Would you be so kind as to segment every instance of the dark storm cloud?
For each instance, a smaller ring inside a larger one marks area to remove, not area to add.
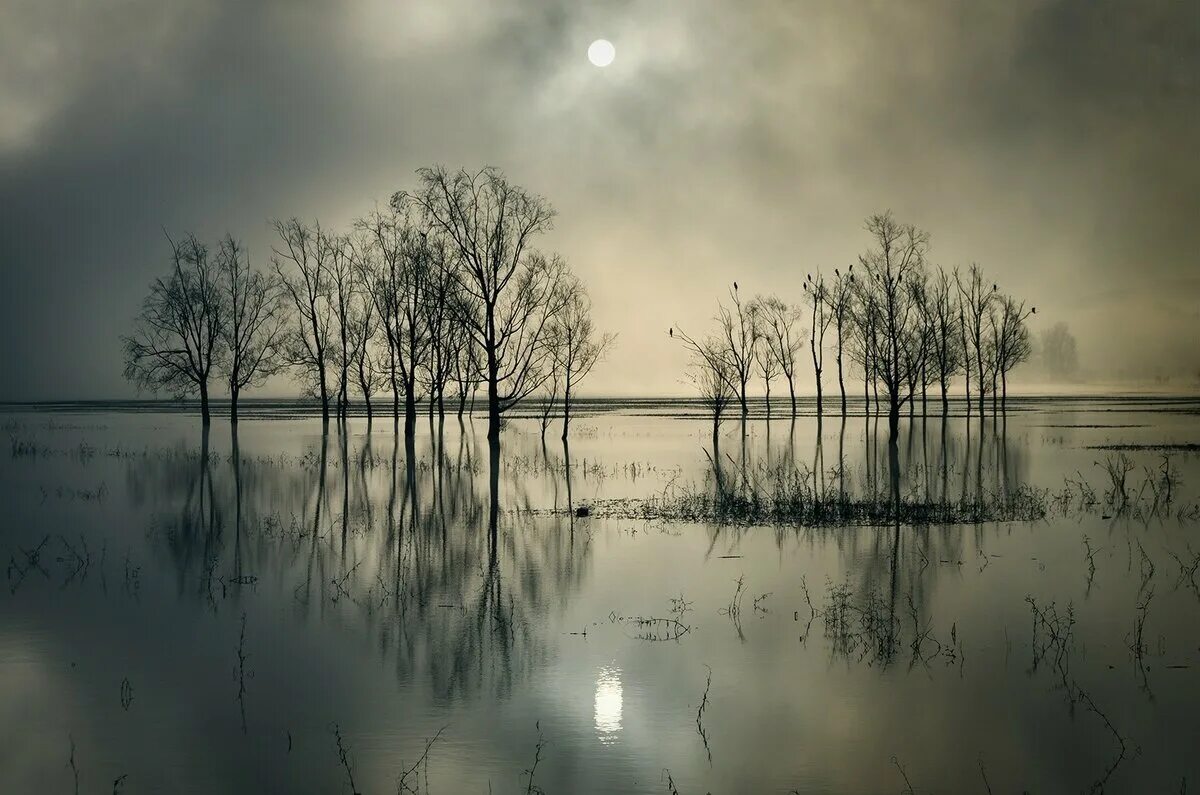
[[[297,214],[340,225],[410,180],[413,168],[432,162],[498,165],[554,202],[561,214],[547,245],[562,249],[591,284],[599,321],[622,335],[591,387],[598,391],[679,391],[680,353],[661,341],[663,322],[702,324],[728,280],[797,298],[804,271],[848,263],[863,246],[862,216],[886,206],[933,232],[935,258],[948,265],[978,260],[1010,288],[1076,327],[1085,361],[1099,378],[1200,368],[1186,343],[1197,333],[1200,168],[1193,141],[1200,136],[1200,12],[1192,2],[770,2],[485,2],[481,0],[236,3],[228,0],[94,4],[24,2],[6,8],[0,46],[0,234],[3,398],[123,395],[118,338],[165,257],[162,230],[241,234],[261,265],[268,259],[267,218]],[[582,58],[588,41],[600,35],[617,43],[617,62],[602,72]]]

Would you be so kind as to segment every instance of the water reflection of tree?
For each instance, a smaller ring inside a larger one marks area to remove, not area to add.
[[[455,699],[486,689],[503,694],[550,652],[543,630],[549,616],[581,582],[589,545],[573,531],[573,517],[534,515],[532,490],[541,478],[560,481],[569,492],[570,450],[532,477],[522,443],[505,441],[507,457],[465,425],[458,434],[440,429],[418,439],[372,434],[353,436],[338,426],[315,440],[301,458],[248,456],[244,428],[227,461],[210,454],[206,436],[197,452],[179,450],[129,461],[130,492],[154,512],[154,542],[183,593],[206,598],[256,598],[288,600],[297,619],[316,618],[370,634],[404,681],[428,675],[436,698]]]

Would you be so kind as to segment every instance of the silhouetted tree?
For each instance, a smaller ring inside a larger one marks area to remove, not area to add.
[[[376,210],[356,223],[373,240],[369,250],[371,267],[367,288],[375,305],[386,342],[388,358],[387,368],[393,396],[393,416],[398,420],[400,396],[405,398],[405,435],[411,438],[415,427],[418,378],[418,370],[424,364],[430,342],[426,310],[426,292],[430,273],[443,267],[444,263],[434,257],[441,252],[430,246],[428,230],[411,214],[411,208],[394,204],[388,211]]]
[[[1036,313],[1036,306],[1026,310],[1024,302],[1019,302],[1007,295],[1001,297],[991,319],[992,338],[994,361],[994,370],[1000,377],[1001,410],[1006,410],[1007,384],[1007,375],[1016,366],[1028,360],[1032,352],[1030,336],[1026,321],[1029,316]]]
[[[778,377],[781,371],[780,359],[776,355],[769,337],[771,333],[769,325],[769,320],[763,313],[764,299],[756,299],[751,305],[750,310],[753,320],[759,330],[756,335],[756,343],[754,351],[754,358],[758,373],[764,382],[766,413],[769,420],[772,414],[771,399],[771,386],[774,379]]]
[[[680,330],[672,329],[671,336],[682,344],[689,355],[689,377],[697,388],[702,402],[711,414],[713,422],[712,433],[715,461],[719,434],[719,426],[727,407],[737,396],[740,376],[729,355],[727,342],[723,335],[715,335],[703,340],[697,340]]]
[[[373,416],[372,395],[384,384],[386,373],[379,363],[378,353],[375,349],[380,327],[380,315],[371,291],[372,265],[371,253],[373,242],[370,236],[360,232],[358,237],[348,243],[352,259],[354,287],[347,317],[347,341],[348,355],[360,393],[363,398],[369,423]]]
[[[778,365],[778,371],[782,373],[788,384],[792,417],[796,416],[795,371],[797,354],[802,344],[801,332],[798,326],[802,313],[798,306],[790,305],[775,296],[756,299],[755,306],[756,319],[760,327],[759,337],[762,345],[766,347]]]
[[[461,322],[455,310],[461,290],[452,260],[448,256],[444,240],[437,235],[427,238],[432,254],[431,263],[437,263],[428,273],[424,295],[425,326],[428,330],[429,345],[424,367],[424,379],[428,394],[430,418],[436,408],[439,418],[445,418],[445,389],[453,374],[454,362],[459,347],[462,343]]]
[[[568,275],[562,281],[560,289],[562,293],[561,308],[551,321],[548,343],[553,359],[552,370],[562,387],[562,441],[567,441],[571,414],[571,401],[574,389],[591,371],[615,340],[615,336],[608,333],[597,335],[591,316],[591,301],[582,282],[576,276]]]
[[[730,290],[732,310],[723,304],[719,304],[717,319],[726,350],[727,361],[733,368],[737,381],[737,395],[743,419],[748,415],[747,386],[751,377],[757,343],[757,335],[759,330],[754,323],[748,306],[743,306],[738,293],[736,281]]]
[[[817,419],[821,419],[823,412],[823,392],[822,375],[824,359],[824,338],[834,318],[829,309],[828,291],[823,278],[818,271],[817,279],[813,279],[810,273],[806,278],[803,288],[808,298],[811,319],[810,338],[810,348],[816,385],[817,411]]]
[[[982,268],[973,263],[965,277],[956,270],[955,278],[960,300],[961,319],[963,336],[967,341],[965,366],[969,368],[972,364],[971,355],[973,355],[979,393],[979,408],[981,415],[984,409],[983,403],[988,381],[985,374],[988,359],[985,349],[985,332],[990,308],[994,299],[995,285],[989,290],[985,285]],[[968,381],[968,408],[970,398]]]
[[[928,308],[931,321],[931,359],[935,378],[940,387],[942,414],[948,413],[948,395],[949,383],[962,367],[962,349],[960,345],[961,330],[959,309],[950,278],[946,272],[939,268],[929,287]]]
[[[294,218],[287,221],[275,221],[273,225],[280,239],[279,248],[273,248],[273,266],[295,311],[285,342],[286,359],[308,379],[310,390],[315,391],[321,402],[322,419],[327,422],[329,418],[328,370],[334,353],[331,337],[333,318],[330,269],[334,246],[332,237],[315,224],[311,227]]]
[[[238,421],[239,396],[244,389],[259,385],[283,366],[283,345],[286,328],[286,317],[283,311],[281,286],[276,277],[251,269],[247,252],[230,234],[220,242],[216,258],[221,288],[225,321],[221,327],[221,339],[223,344],[222,367],[230,393],[230,417],[232,424]]]
[[[352,316],[356,290],[360,289],[348,239],[341,235],[329,235],[328,240],[330,290],[334,319],[337,325],[338,342],[334,354],[338,369],[337,415],[343,419],[347,417],[349,406],[349,376],[353,360],[351,341],[353,320]]]
[[[196,393],[200,395],[202,421],[206,426],[210,421],[208,385],[210,376],[220,354],[220,338],[224,320],[222,313],[223,305],[217,270],[209,260],[207,247],[189,234],[177,244],[168,238],[172,253],[172,269],[168,277],[155,279],[136,319],[133,333],[122,338],[125,359],[124,376],[140,389],[164,391],[179,397]]]
[[[464,318],[482,357],[488,393],[489,439],[498,442],[502,415],[542,385],[547,369],[545,337],[548,321],[557,313],[561,299],[559,284],[565,270],[559,257],[545,257],[529,248],[533,238],[551,228],[555,212],[544,199],[508,182],[500,171],[490,167],[474,173],[461,170],[452,174],[441,166],[418,171],[420,185],[414,193],[397,193],[393,198],[393,207],[420,206],[429,225],[448,240],[458,260],[454,271],[466,296],[478,304],[478,315]]]
[[[824,291],[825,302],[832,320],[837,336],[836,361],[841,403],[841,412],[844,417],[847,406],[846,392],[843,371],[843,354],[847,341],[847,333],[852,327],[852,304],[854,297],[854,279],[852,264],[845,275],[835,268],[835,278]]]
[[[921,365],[915,352],[922,343],[923,329],[919,287],[923,279],[924,257],[929,245],[928,234],[911,225],[898,223],[889,212],[868,217],[865,227],[874,239],[875,246],[859,257],[866,289],[871,292],[878,316],[877,335],[870,348],[876,377],[884,387],[889,409],[889,440],[893,445],[898,437],[899,411],[905,402],[912,399],[913,368]]]

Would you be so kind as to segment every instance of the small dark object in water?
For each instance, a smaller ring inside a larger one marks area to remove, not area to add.
[[[575,511],[575,516],[581,518],[590,516],[591,512],[590,507],[586,506],[579,506]]]

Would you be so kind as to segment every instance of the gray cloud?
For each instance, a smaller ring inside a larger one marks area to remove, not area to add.
[[[932,231],[936,260],[949,265],[977,260],[1010,289],[1033,299],[1048,320],[1066,319],[1080,338],[1083,363],[1099,378],[1198,370],[1200,363],[1188,342],[1197,332],[1200,164],[1193,151],[1200,132],[1200,16],[1193,3],[1062,0],[879,2],[552,2],[465,0],[235,3],[230,0],[23,3],[7,9],[0,39],[0,311],[2,398],[123,396],[118,335],[126,328],[149,280],[166,262],[162,228],[214,237],[227,229],[245,238],[260,264],[269,253],[266,219],[297,214],[340,225],[410,182],[413,169],[428,163],[494,164],[556,204],[561,216],[544,245],[561,250],[590,282],[599,321],[622,336],[589,388],[601,392],[681,392],[682,356],[662,336],[666,324],[701,325],[730,280],[797,299],[804,272],[848,263],[863,246],[862,217],[885,206]],[[608,70],[594,69],[583,56],[588,42],[601,35],[615,41],[619,56]]]

